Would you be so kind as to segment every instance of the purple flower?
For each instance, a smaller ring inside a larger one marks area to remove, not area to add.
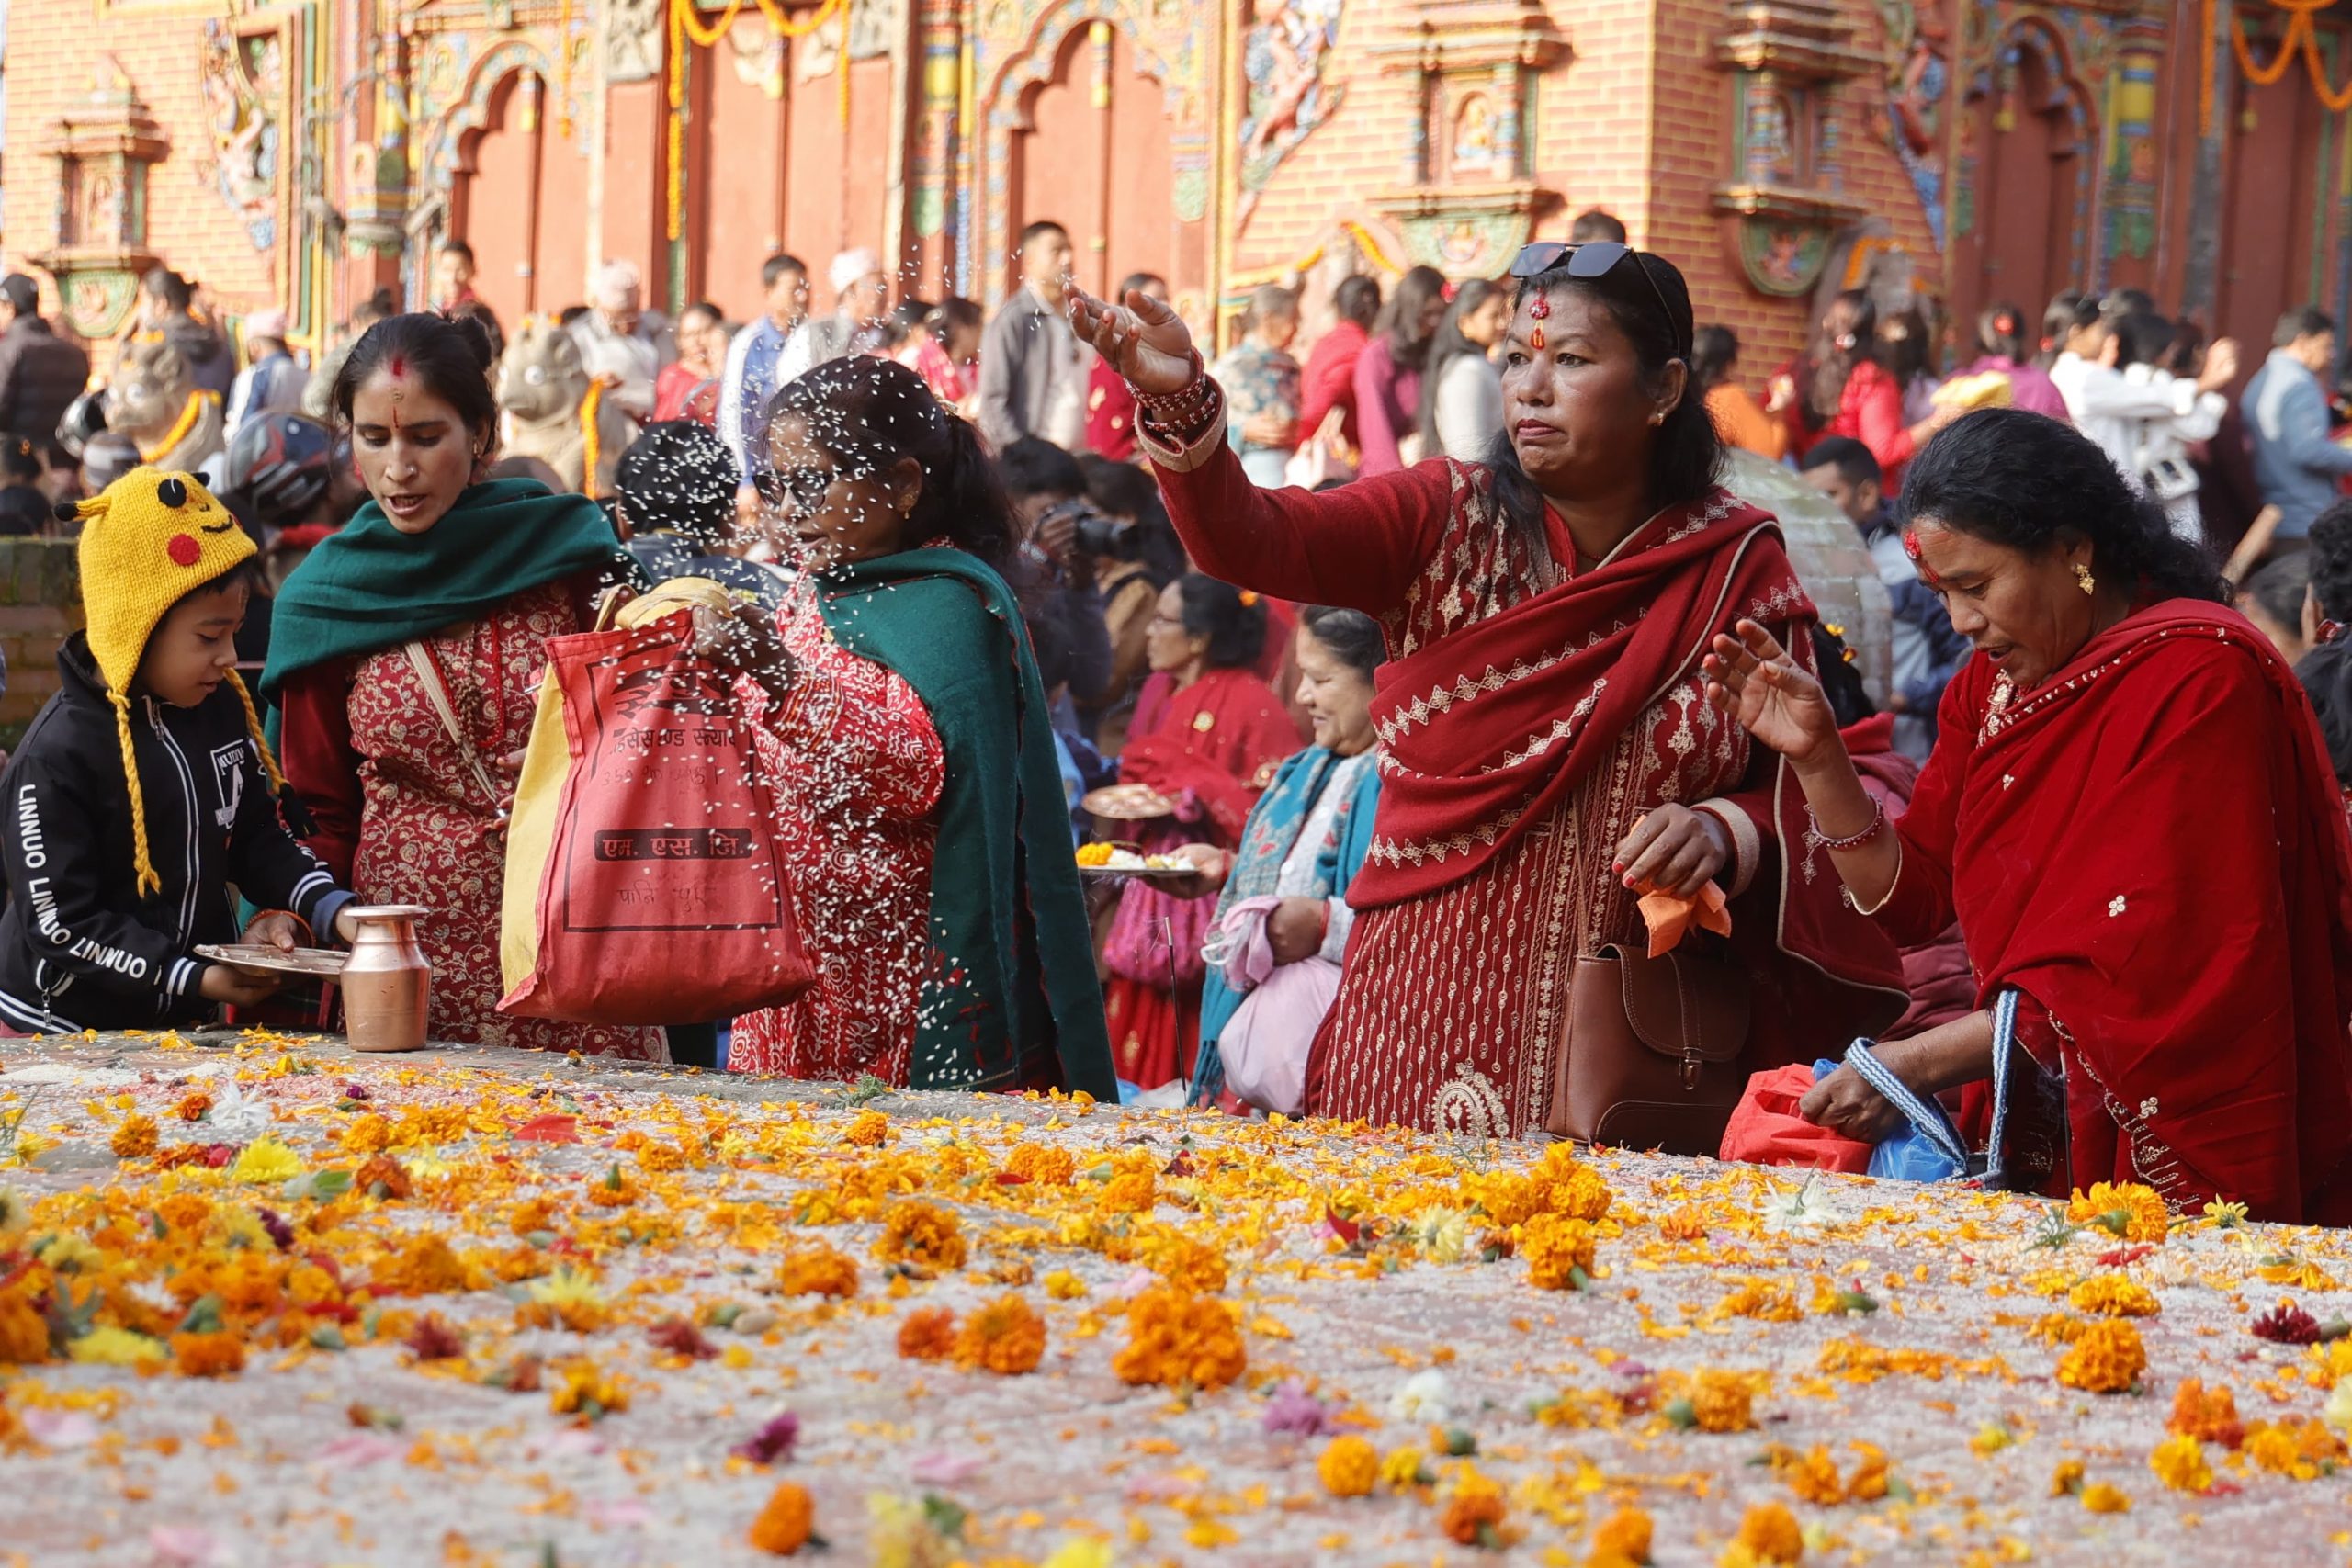
[[[274,1211],[266,1208],[257,1209],[258,1221],[276,1245],[283,1251],[291,1251],[295,1241],[295,1234],[290,1224]]]
[[[785,1412],[769,1420],[752,1438],[731,1449],[729,1453],[764,1466],[789,1459],[797,1440],[800,1424],[797,1416],[790,1412]]]
[[[1278,1386],[1261,1416],[1263,1428],[1270,1434],[1288,1434],[1302,1437],[1315,1437],[1331,1428],[1330,1412],[1326,1405],[1307,1393],[1303,1382],[1294,1378]]]

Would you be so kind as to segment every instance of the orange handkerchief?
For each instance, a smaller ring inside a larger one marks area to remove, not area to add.
[[[1672,951],[1693,925],[1728,938],[1733,928],[1725,896],[1714,882],[1709,881],[1696,897],[1686,898],[1660,891],[1642,896],[1638,906],[1649,931],[1648,955],[1654,958]]]

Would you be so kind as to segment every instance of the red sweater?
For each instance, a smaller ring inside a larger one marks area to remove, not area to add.
[[[1892,376],[1874,362],[1866,360],[1856,367],[1847,380],[1836,416],[1816,431],[1805,428],[1801,399],[1785,412],[1792,452],[1800,458],[1820,441],[1836,435],[1856,439],[1870,450],[1883,471],[1883,489],[1891,493],[1899,489],[1901,472],[1917,449],[1903,415],[1901,391]],[[1788,372],[1802,380],[1807,369],[1801,361]]]
[[[1342,436],[1351,449],[1361,447],[1354,382],[1355,363],[1368,342],[1366,331],[1352,321],[1342,319],[1312,348],[1303,373],[1299,430],[1303,440],[1314,436],[1333,407],[1343,410]]]

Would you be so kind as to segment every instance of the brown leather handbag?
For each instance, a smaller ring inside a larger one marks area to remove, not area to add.
[[[1742,1063],[1750,1021],[1749,980],[1719,940],[1691,933],[1675,950],[1657,957],[1617,944],[1576,959],[1555,1063],[1545,1130],[1581,1142],[1690,1155],[1714,1155],[1748,1077]]]

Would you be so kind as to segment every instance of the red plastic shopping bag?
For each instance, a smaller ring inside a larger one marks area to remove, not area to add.
[[[1803,1063],[1753,1074],[1725,1128],[1719,1157],[1724,1161],[1782,1167],[1795,1167],[1857,1174],[1867,1171],[1873,1145],[1845,1137],[1804,1120],[1796,1110],[1816,1080],[1814,1066]]]
[[[775,798],[733,699],[730,675],[693,654],[692,615],[684,609],[639,625],[553,638],[510,829],[503,917],[503,1013],[604,1024],[680,1024],[727,1019],[793,1000],[815,977],[798,934],[787,874],[778,857]]]

